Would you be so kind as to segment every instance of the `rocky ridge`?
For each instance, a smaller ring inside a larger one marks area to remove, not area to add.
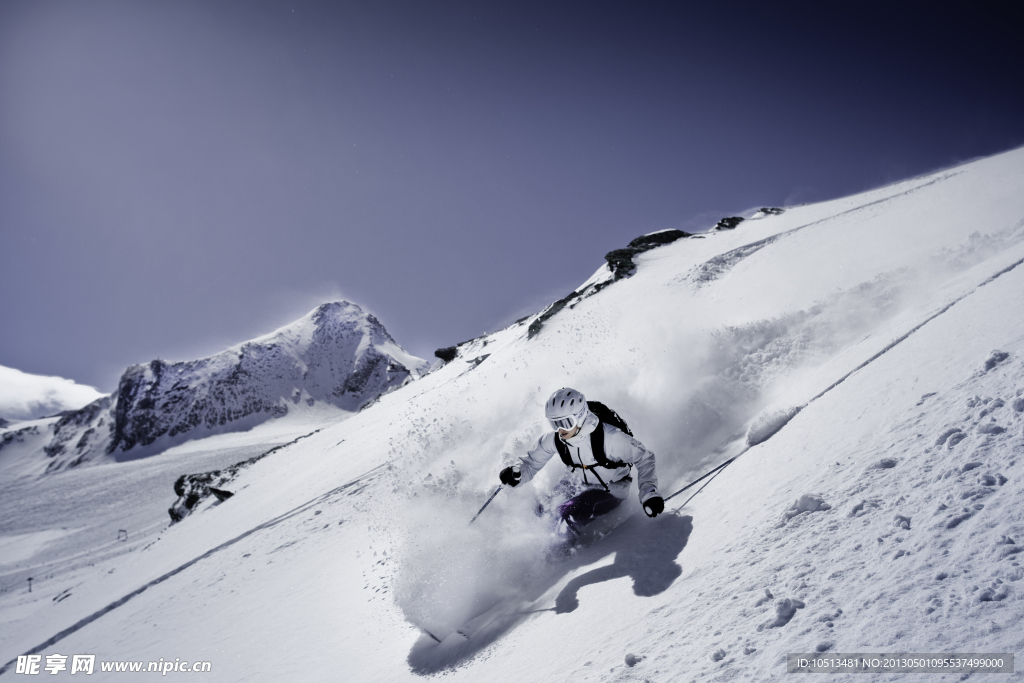
[[[154,361],[129,367],[121,377],[117,391],[80,409],[64,415],[37,438],[45,440],[42,450],[49,460],[46,472],[58,471],[103,458],[122,460],[148,456],[188,440],[217,433],[248,429],[266,420],[286,415],[295,406],[325,403],[353,412],[379,396],[426,372],[428,363],[404,351],[375,317],[349,301],[322,304],[305,317],[274,332],[203,359],[181,362]]]

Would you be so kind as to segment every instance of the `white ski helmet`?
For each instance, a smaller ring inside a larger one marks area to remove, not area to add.
[[[588,412],[586,400],[583,394],[571,388],[561,388],[552,394],[545,407],[545,416],[555,430],[571,430],[584,422]]]

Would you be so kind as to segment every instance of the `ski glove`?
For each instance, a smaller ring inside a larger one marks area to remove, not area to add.
[[[502,483],[511,487],[515,487],[520,481],[521,473],[515,471],[511,465],[500,472],[500,479]]]
[[[664,501],[662,497],[658,496],[653,496],[645,501],[643,504],[644,510],[648,517],[653,518],[664,511]]]

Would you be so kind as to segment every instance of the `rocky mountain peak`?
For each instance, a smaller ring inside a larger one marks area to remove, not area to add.
[[[426,371],[429,363],[407,353],[397,344],[378,319],[350,301],[323,303],[304,317],[269,334],[235,346],[205,359],[171,362],[159,359],[129,367],[123,374],[115,393],[65,416],[53,425],[54,435],[43,448],[50,459],[48,471],[64,469],[105,456],[126,460],[153,454],[184,441],[221,432],[246,430],[268,419],[283,416],[296,407],[324,402],[351,412]]]

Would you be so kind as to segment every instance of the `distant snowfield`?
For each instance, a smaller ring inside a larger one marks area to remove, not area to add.
[[[65,410],[79,409],[103,396],[99,391],[90,386],[78,384],[71,380],[59,377],[34,375],[0,365],[0,417],[10,421],[17,420],[28,420],[55,414]]]
[[[68,534],[67,531],[49,529],[44,531],[10,536],[0,536],[0,565],[19,563],[35,555],[47,544]]]
[[[0,568],[0,663],[12,675],[17,654],[94,653],[99,661],[211,661],[211,680],[418,680],[436,674],[467,681],[659,681],[784,679],[786,652],[1017,653],[1024,651],[1024,490],[1024,149],[857,195],[742,222],[735,230],[679,241],[638,256],[637,273],[556,314],[528,341],[527,321],[460,347],[457,359],[342,421],[295,423],[294,432],[223,434],[144,460],[8,481],[0,491],[0,534],[23,550]],[[467,522],[497,486],[497,472],[543,434],[542,400],[563,384],[614,407],[656,456],[665,495],[733,456],[739,457],[720,473],[669,502],[666,514],[653,521],[635,513],[605,538],[562,565],[543,562],[549,522],[533,513],[560,474],[554,461],[531,484],[502,492],[472,527]],[[233,482],[233,498],[204,506],[172,528],[156,512],[172,503],[175,476],[231,462],[310,434],[255,464]],[[439,645],[418,629],[466,629]],[[927,680],[961,680],[958,673]]]
[[[11,572],[20,576],[29,567],[61,571],[86,559],[91,563],[102,554],[129,552],[152,541],[169,524],[168,509],[176,498],[172,487],[180,474],[209,471],[235,464],[329,425],[335,425],[352,414],[330,406],[320,405],[309,408],[303,405],[296,408],[290,415],[260,425],[246,432],[220,435],[185,443],[154,457],[119,463],[114,472],[108,467],[78,469],[40,481],[37,477],[6,477],[0,484],[0,579],[6,583]],[[120,528],[130,533],[126,542],[118,539]],[[54,540],[74,535],[59,545]],[[32,533],[8,535],[26,529]]]

